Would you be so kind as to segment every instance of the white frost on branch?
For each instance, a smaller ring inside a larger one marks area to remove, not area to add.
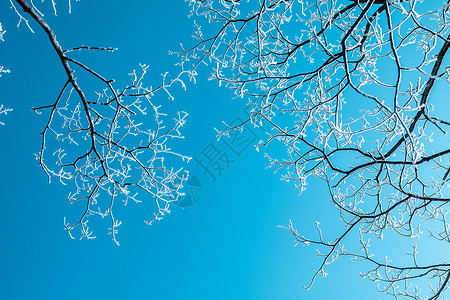
[[[170,213],[170,205],[183,195],[182,188],[189,175],[182,167],[190,158],[178,153],[176,149],[172,148],[178,139],[182,139],[181,128],[185,123],[188,114],[182,111],[174,113],[172,118],[165,113],[162,107],[168,97],[172,98],[170,91],[174,85],[180,85],[183,89],[185,76],[191,80],[195,75],[195,71],[183,69],[183,64],[179,64],[180,69],[173,77],[163,73],[160,82],[154,85],[147,85],[144,81],[148,66],[140,64],[140,70],[132,72],[126,83],[119,84],[120,78],[105,78],[96,70],[76,59],[73,55],[74,50],[86,53],[93,51],[113,52],[115,48],[82,45],[74,48],[64,49],[57,39],[56,35],[44,19],[43,13],[27,0],[10,0],[11,6],[19,18],[19,26],[22,21],[31,29],[29,22],[47,33],[48,43],[52,46],[66,71],[65,83],[60,89],[59,96],[46,105],[32,108],[38,114],[43,114],[48,118],[41,134],[42,138],[40,151],[36,155],[39,164],[50,179],[55,178],[63,184],[68,184],[73,188],[68,197],[70,203],[82,205],[83,211],[71,221],[65,221],[64,225],[70,236],[74,238],[74,228],[81,232],[81,238],[91,239],[95,237],[87,224],[95,216],[108,219],[111,225],[109,232],[114,242],[119,244],[116,237],[117,229],[122,222],[116,218],[115,212],[119,203],[137,202],[154,202],[155,212],[145,221],[148,225]],[[78,82],[79,78],[89,78],[93,85],[81,87]],[[56,1],[51,1],[54,11]],[[73,75],[77,70],[77,78]]]
[[[12,109],[6,108],[2,105],[0,105],[0,115],[4,115],[2,114],[6,115],[8,112],[12,111]],[[0,121],[0,125],[4,125],[6,124]]]
[[[0,22],[0,42],[4,42],[4,38],[3,37],[6,32],[7,31],[3,30],[2,24]],[[0,77],[1,77],[3,73],[9,73],[10,71],[10,70],[3,68],[5,67],[0,65]]]
[[[4,41],[3,36],[6,32],[7,31],[3,30],[2,24],[0,22],[0,41]]]
[[[0,103],[0,115],[4,114],[5,116],[8,112],[12,111],[12,109],[6,108],[2,105]],[[3,30],[2,24],[0,22],[0,41],[3,42],[4,40],[3,36],[6,32],[7,31]],[[4,73],[8,73],[11,71],[9,70],[4,68],[4,66],[0,66],[0,76],[1,78]],[[0,125],[4,125],[6,124],[1,121],[0,120]]]
[[[277,149],[285,148],[268,156],[270,168],[286,171],[282,179],[296,182],[300,192],[304,190],[308,181],[315,177],[323,180],[331,201],[340,215],[343,227],[342,232],[326,240],[321,237],[329,230],[317,228],[317,238],[305,237],[290,226],[286,228],[294,235],[297,243],[317,245],[321,262],[311,282],[318,276],[324,276],[326,266],[343,256],[368,263],[371,267],[360,275],[378,283],[379,290],[398,299],[436,299],[449,292],[450,268],[445,256],[431,255],[437,264],[427,264],[426,255],[418,256],[415,248],[405,256],[411,258],[408,265],[398,260],[383,261],[369,251],[369,238],[374,237],[380,240],[389,234],[405,242],[420,237],[423,246],[429,241],[440,242],[443,248],[450,242],[450,228],[446,204],[450,201],[450,152],[447,135],[450,131],[450,121],[445,113],[448,109],[445,97],[433,96],[434,86],[439,84],[442,89],[449,89],[450,73],[445,66],[450,54],[449,1],[391,0],[326,0],[290,1],[282,0],[260,1],[187,0],[191,7],[191,14],[198,17],[196,23],[196,43],[191,48],[183,47],[179,54],[186,63],[210,65],[212,79],[234,91],[236,98],[244,98],[251,108],[249,120],[243,121],[266,129],[267,139],[258,143],[259,148],[278,143]],[[344,248],[360,231],[361,237],[354,248]],[[242,123],[219,132],[220,137],[241,128]],[[394,247],[390,247],[390,256],[406,255]],[[432,237],[422,234],[428,230]]]

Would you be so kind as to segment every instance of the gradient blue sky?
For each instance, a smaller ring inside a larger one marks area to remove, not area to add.
[[[7,32],[0,46],[0,63],[12,71],[0,79],[0,102],[15,110],[2,119],[8,124],[0,128],[0,299],[22,300],[37,299],[188,299],[238,299],[253,300],[316,299],[380,299],[374,285],[358,278],[358,265],[342,260],[327,268],[329,278],[320,278],[309,292],[303,289],[320,263],[313,247],[293,247],[293,236],[276,225],[287,225],[290,218],[302,232],[312,233],[317,220],[335,232],[340,229],[336,213],[328,202],[328,196],[324,187],[312,181],[300,198],[294,185],[280,180],[280,175],[266,168],[267,160],[249,146],[214,183],[192,162],[187,168],[202,181],[203,190],[200,202],[186,209],[174,208],[170,216],[149,227],[142,222],[153,214],[151,204],[132,204],[118,210],[118,218],[124,221],[118,236],[121,246],[117,247],[106,233],[109,225],[99,220],[92,225],[98,238],[91,241],[70,239],[63,227],[63,217],[75,217],[82,208],[68,203],[66,199],[70,186],[64,187],[56,181],[49,185],[46,177],[34,158],[40,147],[40,133],[45,126],[46,116],[34,114],[29,108],[50,103],[66,80],[57,57],[40,28],[31,21],[35,35],[24,26],[16,27],[18,19],[7,0],[0,3],[0,21]],[[177,50],[180,42],[189,44],[193,21],[187,18],[188,8],[184,1],[82,1],[72,3],[72,14],[68,14],[66,1],[57,1],[58,17],[53,16],[50,2],[39,5],[64,48],[86,45],[118,47],[119,51],[112,54],[86,55],[82,60],[107,77],[127,80],[126,74],[140,63],[150,64],[149,84],[162,72],[170,70],[177,57],[168,56],[168,50]],[[195,157],[211,142],[216,140],[215,128],[222,120],[230,122],[236,117],[243,117],[244,103],[231,99],[233,93],[206,80],[208,71],[204,69],[196,85],[188,84],[188,91],[175,90],[176,100],[171,103],[162,98],[167,111],[184,110],[189,113],[188,124],[183,129],[186,140],[175,145],[179,152]]]

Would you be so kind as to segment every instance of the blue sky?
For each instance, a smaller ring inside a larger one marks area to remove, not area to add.
[[[174,145],[181,153],[194,157],[200,157],[205,148],[212,143],[226,153],[232,161],[214,182],[193,160],[186,168],[202,182],[202,196],[194,206],[184,209],[174,207],[171,214],[152,226],[146,226],[143,221],[153,215],[152,203],[132,204],[118,209],[118,218],[123,221],[118,237],[121,245],[117,247],[106,233],[108,225],[100,219],[91,223],[97,238],[91,241],[70,239],[63,227],[63,218],[77,215],[81,208],[68,203],[66,197],[71,187],[61,185],[55,180],[50,184],[34,158],[40,147],[40,133],[45,125],[46,115],[35,115],[29,108],[49,103],[56,96],[65,80],[63,71],[48,41],[36,24],[32,23],[35,35],[24,26],[16,27],[18,19],[7,1],[0,3],[0,21],[6,31],[5,42],[0,44],[0,63],[12,71],[0,79],[0,102],[15,110],[3,118],[7,125],[0,127],[0,299],[66,299],[244,299],[248,300],[319,299],[380,299],[372,283],[358,279],[358,265],[343,260],[328,267],[328,278],[320,278],[309,292],[301,287],[307,285],[319,263],[313,247],[293,247],[294,241],[292,235],[276,226],[287,225],[290,219],[303,231],[312,233],[316,221],[333,230],[340,230],[338,216],[329,203],[327,193],[323,186],[312,181],[300,197],[294,185],[280,180],[280,175],[266,168],[267,160],[250,145],[237,155],[221,141],[217,142],[214,127],[219,127],[222,121],[230,122],[237,117],[245,118],[244,103],[232,99],[232,93],[207,80],[207,70],[203,69],[196,85],[188,84],[187,91],[175,89],[175,99],[172,103],[163,97],[159,100],[168,113],[181,109],[189,113],[188,124],[182,129],[186,139]],[[180,42],[189,43],[193,29],[186,2],[180,0],[166,1],[82,1],[73,3],[72,14],[68,14],[65,1],[57,1],[58,17],[52,14],[50,3],[39,4],[63,47],[68,48],[83,45],[110,46],[120,48],[116,53],[85,55],[82,59],[101,73],[119,80],[127,80],[126,74],[140,63],[150,64],[150,82],[167,70],[172,70],[176,57],[167,55],[169,50],[177,50]]]

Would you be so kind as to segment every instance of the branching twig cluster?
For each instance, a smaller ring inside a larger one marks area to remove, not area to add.
[[[342,233],[328,242],[319,230],[319,239],[304,237],[291,226],[287,227],[299,243],[317,245],[323,262],[313,277],[325,274],[324,267],[343,255],[369,263],[374,267],[361,275],[379,283],[379,290],[397,298],[418,299],[437,299],[448,287],[450,268],[445,257],[433,257],[433,263],[418,256],[416,247],[406,256],[412,259],[408,262],[387,260],[371,253],[367,240],[371,237],[383,238],[387,232],[405,239],[438,240],[444,245],[450,241],[446,205],[449,200],[450,149],[446,135],[449,131],[450,121],[445,113],[450,75],[447,65],[450,43],[449,2],[409,0],[352,0],[264,0],[256,1],[222,0],[189,0],[193,15],[204,16],[211,25],[197,25],[197,43],[190,48],[183,48],[179,54],[185,61],[194,60],[194,66],[203,63],[214,66],[212,78],[234,90],[237,97],[243,97],[253,109],[248,122],[267,128],[268,138],[259,143],[258,148],[278,142],[285,146],[286,154],[268,157],[271,166],[278,170],[285,170],[284,179],[297,182],[300,191],[305,190],[308,177],[316,177],[324,180],[345,227]],[[353,232],[360,233],[360,249],[346,249],[343,244],[350,241]],[[398,254],[395,247],[388,247],[392,257]],[[242,124],[219,133],[242,129]]]
[[[114,48],[81,46],[64,50],[58,41],[54,32],[41,16],[43,16],[33,4],[23,0],[16,0],[10,3],[19,16],[20,22],[25,22],[31,30],[31,19],[45,32],[67,76],[58,96],[53,102],[47,105],[33,108],[36,113],[48,115],[48,121],[42,133],[42,142],[41,149],[36,157],[49,179],[56,177],[64,184],[71,182],[76,188],[69,196],[70,203],[78,203],[84,207],[83,212],[75,222],[65,222],[66,229],[72,237],[74,228],[81,229],[81,237],[94,238],[88,226],[89,217],[96,215],[110,219],[110,232],[114,241],[118,244],[116,237],[117,228],[121,223],[114,215],[114,206],[119,201],[126,203],[130,201],[139,202],[146,198],[151,198],[156,204],[156,213],[145,223],[150,224],[155,220],[160,220],[166,213],[170,213],[169,205],[182,195],[181,189],[188,175],[182,168],[168,167],[169,159],[178,158],[182,161],[188,161],[189,157],[179,154],[169,146],[171,141],[183,138],[180,131],[186,120],[187,113],[179,112],[170,120],[153,98],[159,93],[166,94],[166,98],[173,98],[168,90],[178,82],[184,89],[183,76],[194,76],[195,72],[184,70],[182,65],[178,75],[170,79],[166,73],[162,75],[160,84],[155,87],[147,87],[143,81],[149,67],[141,64],[140,69],[131,73],[129,83],[119,89],[113,79],[108,79],[72,55],[74,51],[114,51]],[[91,84],[87,84],[86,76]]]

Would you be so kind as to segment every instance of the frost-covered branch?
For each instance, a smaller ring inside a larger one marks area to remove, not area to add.
[[[58,40],[53,30],[45,21],[35,6],[24,0],[15,0],[15,4],[11,2],[21,22],[25,22],[31,28],[30,19],[45,32],[65,72],[66,77],[55,100],[47,105],[33,108],[36,113],[46,115],[48,120],[41,134],[42,140],[41,149],[36,157],[49,179],[56,178],[62,183],[73,185],[74,189],[69,196],[69,202],[85,207],[83,213],[73,221],[65,221],[65,227],[72,238],[75,227],[81,230],[81,236],[90,239],[94,237],[87,223],[95,215],[111,220],[110,232],[114,241],[118,244],[116,233],[121,221],[117,220],[114,213],[118,203],[154,201],[157,211],[144,222],[151,225],[152,221],[162,219],[164,215],[170,213],[170,204],[178,199],[182,194],[181,189],[189,174],[180,167],[168,166],[168,160],[180,165],[191,158],[179,153],[169,145],[178,139],[182,139],[181,129],[186,121],[187,113],[181,111],[170,117],[165,114],[161,104],[161,99],[173,98],[169,91],[175,84],[180,84],[184,89],[183,76],[194,76],[192,71],[186,72],[181,65],[181,70],[177,75],[170,78],[168,74],[163,74],[159,84],[153,87],[146,84],[145,79],[148,69],[147,65],[140,65],[139,69],[131,72],[127,83],[119,84],[120,80],[106,78],[99,72],[72,56],[74,51],[100,51],[113,52],[115,48],[81,46],[65,50]],[[80,78],[90,80],[81,82]],[[18,12],[20,6],[23,13]]]
[[[12,109],[6,108],[1,104],[0,105],[0,115],[5,115],[9,112],[13,110]],[[7,31],[3,30],[2,24],[0,22],[0,42],[3,42],[4,40],[3,36],[6,32]],[[0,76],[1,78],[3,74],[11,72],[10,71],[10,70],[3,68],[5,67],[0,65]],[[0,125],[4,125],[5,124],[1,121],[0,120]]]
[[[438,298],[447,291],[450,267],[445,256],[419,256],[415,249],[410,256],[400,247],[389,247],[388,257],[409,256],[413,261],[398,260],[389,263],[370,252],[368,241],[371,237],[381,241],[387,234],[407,243],[419,242],[416,249],[425,248],[429,240],[439,242],[444,250],[450,241],[447,220],[447,203],[450,199],[450,151],[447,135],[450,129],[446,94],[449,88],[448,52],[450,45],[449,3],[440,1],[396,0],[330,0],[326,1],[286,0],[237,1],[189,0],[192,14],[198,16],[196,44],[182,49],[179,54],[184,61],[194,61],[193,65],[206,64],[212,67],[211,78],[233,90],[236,96],[244,99],[252,109],[248,122],[266,129],[267,138],[257,145],[258,149],[266,147],[270,166],[282,174],[285,180],[295,182],[301,193],[313,177],[322,179],[329,191],[331,201],[338,211],[342,222],[341,234],[326,240],[327,227],[319,231],[317,239],[302,236],[291,226],[287,227],[298,243],[317,245],[322,261],[313,278],[324,274],[326,266],[344,255],[375,267],[361,276],[380,283],[379,290],[397,298],[412,299]],[[284,145],[285,153],[271,152],[271,144]],[[232,130],[241,130],[241,123],[218,134],[225,135]]]

